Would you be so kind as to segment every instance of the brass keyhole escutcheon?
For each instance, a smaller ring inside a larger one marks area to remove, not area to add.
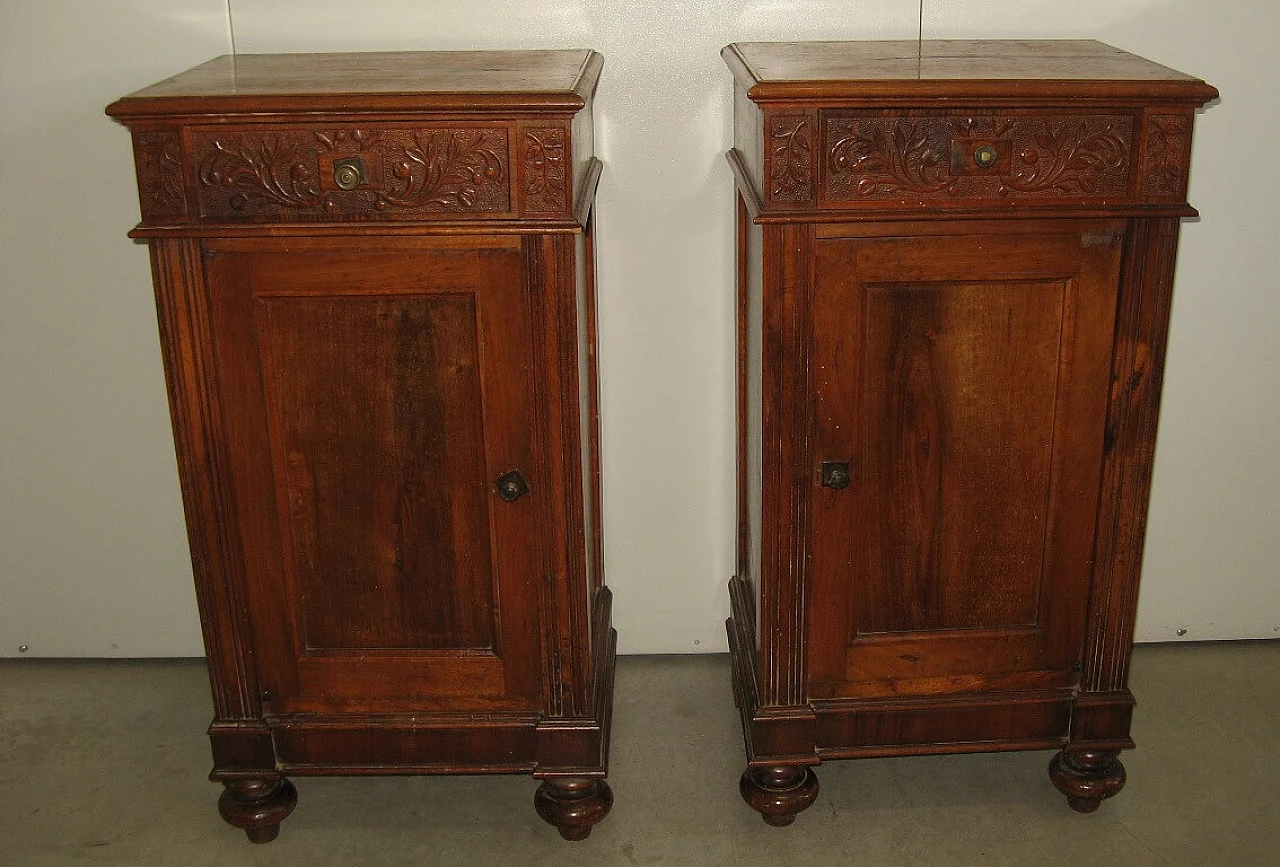
[[[360,157],[352,157],[346,159],[335,161],[333,167],[333,177],[335,185],[340,189],[346,191],[354,190],[366,181],[364,162]]]
[[[494,482],[499,496],[504,502],[513,502],[528,494],[530,489],[522,473],[518,470],[513,470],[499,476]]]
[[[982,145],[975,150],[973,154],[973,160],[976,165],[981,168],[988,168],[994,165],[998,159],[998,155],[994,146],[990,145]]]
[[[843,490],[848,487],[851,481],[851,464],[847,461],[822,461],[820,477],[822,486],[835,490]]]

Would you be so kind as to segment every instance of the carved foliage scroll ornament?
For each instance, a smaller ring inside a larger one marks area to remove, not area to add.
[[[770,196],[772,200],[783,202],[804,202],[812,199],[812,124],[806,115],[777,115],[771,117],[769,127],[769,174]]]
[[[348,129],[319,131],[301,130],[197,134],[198,172],[203,213],[207,216],[224,217],[256,216],[285,219],[318,219],[367,215],[370,205],[378,211],[438,213],[509,211],[506,129],[500,128],[398,128],[375,131]],[[339,191],[325,174],[335,158],[362,155],[369,168],[369,181],[353,191]]]
[[[1150,198],[1181,200],[1185,195],[1185,184],[1190,161],[1191,125],[1188,117],[1177,115],[1154,115],[1148,117],[1144,144],[1145,148],[1146,167],[1143,176],[1143,195]]]
[[[180,134],[177,130],[142,130],[135,133],[135,145],[138,156],[138,167],[141,186],[140,201],[144,218],[150,219],[180,217],[187,215],[187,206],[182,161],[182,146]]]
[[[525,129],[523,154],[524,170],[524,210],[531,213],[564,212],[568,207],[568,188],[565,158],[565,130],[561,127]]]
[[[451,130],[415,131],[412,143],[401,144],[398,155],[392,167],[393,180],[377,193],[379,207],[394,205],[404,207],[438,207],[443,210],[493,210],[482,205],[482,192],[485,186],[499,185],[506,191],[505,132],[501,130]]]
[[[252,201],[295,208],[315,208],[324,204],[326,196],[320,189],[318,166],[300,145],[301,134],[269,133],[221,137],[212,140],[212,148],[200,161],[198,175],[203,189],[228,192],[228,203],[232,211],[244,212]]]
[[[1133,121],[1129,116],[1062,116],[1058,117],[854,118],[832,118],[827,125],[826,172],[827,196],[833,199],[941,198],[955,196],[984,197],[1091,197],[1118,196],[1127,193]],[[1012,156],[1007,169],[990,172],[953,172],[950,162],[953,140],[965,143],[996,142],[1009,149]]]
[[[1018,154],[1019,165],[1005,182],[1013,189],[1024,192],[1044,191],[1071,194],[1092,195],[1098,193],[1103,179],[1108,174],[1126,168],[1129,155],[1129,133],[1120,134],[1111,124],[1099,129],[1091,129],[1088,121],[1080,120],[1035,133],[1032,143],[1022,148]]]
[[[828,171],[833,176],[849,175],[856,178],[855,191],[859,196],[870,196],[880,192],[889,193],[904,192],[931,193],[943,190],[951,184],[946,153],[931,142],[924,123],[901,121],[891,127],[887,124],[864,125],[835,141],[828,156]]]

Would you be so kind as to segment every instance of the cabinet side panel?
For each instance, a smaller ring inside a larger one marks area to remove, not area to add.
[[[762,229],[748,220],[745,233],[745,263],[746,271],[744,313],[745,375],[745,425],[744,429],[746,528],[744,575],[748,576],[755,598],[755,632],[758,649],[760,629],[759,597],[762,527],[762,246]]]
[[[239,536],[235,532],[233,493],[229,490],[225,434],[216,379],[206,285],[198,240],[156,240],[150,244],[161,344],[191,553],[216,718],[227,720],[256,718],[260,715],[245,601]]]
[[[1126,690],[1133,636],[1172,297],[1174,269],[1180,222],[1173,218],[1135,221],[1128,239],[1117,314],[1116,337],[1104,442],[1104,464],[1099,509],[1099,526],[1084,665],[1084,689],[1089,692],[1118,692]]]
[[[589,713],[589,580],[585,555],[590,543],[586,530],[580,415],[575,252],[573,237],[525,237],[524,247],[534,331],[538,335],[533,344],[536,476],[546,480],[546,514],[540,517],[538,535],[544,548],[540,561],[552,570],[543,576],[542,612],[547,711],[551,717],[581,717]]]
[[[590,217],[583,233],[575,237],[576,336],[577,342],[579,425],[582,491],[588,579],[592,591],[603,585],[601,510],[601,484],[599,450],[598,384],[596,354],[596,313],[594,275],[594,254],[592,233],[594,217]]]
[[[760,424],[762,494],[760,503],[759,622],[762,706],[795,707],[804,696],[809,585],[813,430],[811,408],[813,397],[812,344],[809,323],[813,314],[812,272],[813,234],[811,225],[764,226],[762,236]]]

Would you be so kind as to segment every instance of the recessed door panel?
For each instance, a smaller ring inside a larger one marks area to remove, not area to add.
[[[975,233],[908,237],[825,238],[816,242],[814,370],[816,385],[812,568],[813,598],[836,603],[811,609],[810,681],[815,698],[1071,685],[1079,659],[1092,567],[1092,550],[1119,263],[1119,233],[1101,226],[1071,224],[1056,232],[988,235],[975,223]],[[849,485],[841,489],[821,485],[823,460],[849,462]]]
[[[540,479],[526,477],[530,492],[509,503],[500,496],[494,480],[513,470],[533,472],[530,316],[519,240],[405,240],[397,242],[217,242],[207,262],[222,293],[214,302],[223,401],[233,412],[232,468],[247,553],[258,669],[271,713],[534,708],[540,704],[538,556],[534,530]]]
[[[863,389],[859,412],[866,438],[858,456],[859,496],[868,507],[858,522],[863,569],[858,634],[1035,625],[1047,526],[1054,422],[1067,280],[1037,282],[872,284],[863,291],[866,340],[862,359]]]
[[[493,648],[493,579],[488,509],[475,295],[460,293],[403,297],[259,296],[258,314],[279,495],[286,503],[287,568],[301,609],[302,644],[308,651],[348,648]]]

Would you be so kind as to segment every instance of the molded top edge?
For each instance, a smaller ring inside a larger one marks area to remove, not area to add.
[[[720,52],[738,80],[754,101],[920,98],[1059,98],[1075,96],[1097,99],[1157,99],[1203,103],[1218,96],[1216,90],[1201,80],[1095,40],[932,40],[902,41],[765,43],[733,43]]]
[[[119,118],[178,114],[343,111],[419,111],[578,110],[592,97],[604,59],[593,50],[575,50],[262,54],[224,55],[127,96],[108,107],[107,114]]]

